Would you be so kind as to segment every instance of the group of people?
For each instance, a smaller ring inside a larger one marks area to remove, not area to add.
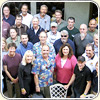
[[[40,9],[40,13],[37,14],[33,16],[29,13],[28,12],[28,6],[24,3],[21,8],[21,13],[17,15],[16,16],[16,17],[10,14],[10,10],[8,6],[4,6],[3,8],[2,25],[2,62],[3,60],[2,67],[2,90],[3,94],[7,89],[8,96],[9,98],[13,98],[15,93],[15,98],[27,98],[31,97],[32,94],[36,93],[40,93],[46,98],[50,98],[50,91],[49,87],[54,84],[58,83],[63,84],[65,89],[69,89],[66,97],[70,98],[73,92],[74,92],[74,97],[77,98],[85,98],[86,95],[91,93],[96,95],[98,92],[98,29],[96,28],[97,24],[95,19],[91,19],[89,23],[89,27],[88,28],[86,24],[81,24],[79,29],[78,29],[74,26],[75,22],[75,18],[73,17],[69,17],[66,21],[62,19],[62,11],[60,10],[56,10],[55,13],[55,18],[56,19],[51,22],[50,18],[51,19],[49,15],[47,15],[48,7],[45,5],[41,5]]]

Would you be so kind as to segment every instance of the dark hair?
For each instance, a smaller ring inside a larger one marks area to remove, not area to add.
[[[11,25],[10,30],[13,29],[17,32],[16,28],[13,26],[12,27]]]
[[[6,6],[10,11],[10,7],[8,5],[4,5],[3,9],[3,11]]]
[[[64,56],[62,50],[66,45],[69,49],[69,53],[68,56],[69,60],[71,58],[73,54],[73,50],[71,46],[69,46],[71,45],[67,43],[65,44],[64,44],[60,47],[59,54],[61,57],[62,58]]]
[[[9,43],[8,45],[8,49],[11,47],[15,47],[16,50],[17,47],[15,43]]]
[[[74,21],[75,23],[75,18],[74,17],[70,17],[66,20],[68,21],[69,19]]]
[[[22,4],[22,5],[21,9],[23,6],[27,6],[27,10],[28,9],[28,5],[26,4]]]
[[[19,14],[18,15],[17,13],[16,18],[19,17],[21,17],[22,20],[22,16]]]
[[[24,34],[20,34],[22,35],[20,36],[25,35],[28,37],[28,34],[27,33],[22,33]]]
[[[91,47],[93,51],[94,49],[94,44],[89,43],[89,44],[86,45],[86,47]]]

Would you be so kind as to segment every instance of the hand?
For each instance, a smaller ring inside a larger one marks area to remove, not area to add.
[[[24,96],[26,94],[26,90],[23,88],[22,87],[21,92]]]
[[[85,98],[87,96],[83,94],[79,97],[81,98]]]
[[[36,92],[40,92],[40,87],[38,86],[36,86]]]
[[[13,83],[17,83],[18,82],[18,78],[12,80]]]
[[[64,88],[67,90],[69,87],[69,85],[64,85]]]

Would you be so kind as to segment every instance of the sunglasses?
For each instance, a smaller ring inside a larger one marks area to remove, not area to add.
[[[67,37],[67,35],[61,35],[61,37]]]

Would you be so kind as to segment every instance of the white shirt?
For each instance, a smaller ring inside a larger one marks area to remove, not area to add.
[[[96,55],[92,58],[88,58],[88,57],[85,52],[82,56],[84,56],[86,60],[86,65],[91,71],[92,73],[95,69],[96,70],[95,66],[98,60],[98,57]]]
[[[33,16],[30,14],[28,12],[26,16],[22,16],[23,20],[22,18],[22,24],[24,24],[28,26],[30,29],[30,24],[31,26]],[[19,14],[22,15],[22,14],[23,13]]]
[[[67,60],[65,59],[66,60],[61,59],[61,65],[62,69]]]
[[[46,34],[48,35],[47,41],[53,44],[55,41],[61,38],[61,33],[57,31],[57,32],[58,33],[54,34],[50,31]]]

